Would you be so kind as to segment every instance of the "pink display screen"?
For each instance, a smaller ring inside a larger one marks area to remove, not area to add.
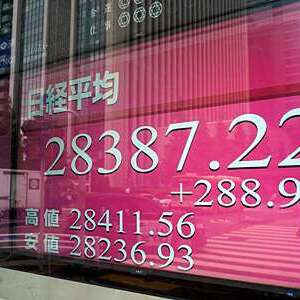
[[[23,150],[19,160],[19,170],[26,170],[27,178],[20,176],[17,187],[18,217],[24,224],[17,226],[18,246],[24,252],[55,255],[81,260],[121,265],[261,284],[300,288],[300,261],[298,253],[300,232],[299,124],[300,120],[299,89],[300,75],[298,57],[300,4],[291,4],[283,7],[233,19],[207,27],[194,29],[106,54],[105,57],[83,58],[39,72],[24,74],[22,80],[22,114]]]

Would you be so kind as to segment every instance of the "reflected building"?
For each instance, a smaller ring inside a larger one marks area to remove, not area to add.
[[[10,188],[11,174],[10,170],[11,164],[11,133],[12,119],[13,115],[11,111],[11,100],[9,96],[10,77],[11,57],[12,25],[12,16],[13,12],[12,7],[12,1],[8,0],[1,0],[0,3],[0,154],[1,152],[0,159],[0,245],[2,249],[9,246],[9,229],[6,225],[9,219],[10,197]]]
[[[44,20],[45,0],[26,0],[20,3],[20,8],[21,12],[18,12],[17,18],[19,16],[21,24],[21,31],[19,36],[21,40],[20,57],[23,71],[37,68],[42,66],[43,60],[43,56],[46,46],[43,39],[44,33]]]
[[[110,109],[106,107],[98,111],[92,111],[94,118],[104,129],[109,129],[111,125],[107,118],[114,120],[122,119],[125,131],[136,127],[138,115],[148,116],[148,120],[163,125],[171,119],[171,113],[185,110],[186,119],[195,119],[195,112],[192,108],[208,107],[214,105],[234,103],[244,100],[239,106],[235,106],[234,110],[244,110],[248,105],[247,101],[249,88],[248,73],[243,71],[248,69],[248,47],[247,24],[229,21],[225,29],[221,30],[216,24],[231,14],[236,18],[243,16],[246,1],[228,1],[228,5],[222,6],[220,0],[214,0],[209,5],[205,2],[193,0],[188,2],[159,0],[145,1],[130,0],[106,1],[87,0],[67,1],[52,0],[36,1],[26,0],[21,7],[22,31],[21,29],[22,43],[20,57],[23,61],[22,86],[22,118],[24,135],[30,140],[30,131],[45,126],[41,118],[32,118],[28,108],[28,99],[30,90],[41,89],[45,93],[49,85],[61,81],[67,81],[82,74],[89,75],[103,68],[113,66],[121,73],[120,93],[121,101],[130,101],[130,105],[125,109],[122,103],[115,109],[118,113],[112,114]],[[205,121],[213,122],[219,118],[230,118],[233,113],[231,106],[227,106],[221,115],[216,116],[216,109],[209,110]],[[70,124],[77,118],[76,113],[68,107],[65,126],[70,140],[73,135]],[[145,185],[142,177],[132,177],[133,185]],[[179,61],[185,68],[174,71],[174,67]],[[202,30],[205,26],[215,24],[215,28],[208,31]],[[180,38],[181,44],[171,38],[176,32]],[[184,53],[188,53],[194,60],[189,62]],[[224,83],[224,74],[233,80]],[[79,116],[83,122],[89,122],[88,117]],[[211,65],[212,60],[218,61],[220,64]],[[150,70],[143,70],[141,66],[147,66]],[[146,78],[145,71],[153,75]],[[128,141],[127,150],[131,146]],[[192,30],[194,35],[188,34]],[[151,81],[151,86],[146,84]],[[168,85],[168,89],[163,88]]]
[[[0,158],[0,169],[9,169],[10,165],[10,138],[11,103],[9,95],[9,79],[10,73],[11,51],[11,43],[12,21],[12,1],[8,0],[2,0],[0,3],[0,151],[2,154]]]

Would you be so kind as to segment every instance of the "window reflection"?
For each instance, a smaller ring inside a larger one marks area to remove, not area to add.
[[[10,1],[0,1],[0,143],[1,147],[0,166],[0,243],[1,253],[43,258],[58,257],[72,263],[98,262],[98,268],[131,267],[137,272],[168,271],[163,275],[172,278],[177,274],[205,277],[292,288],[299,288],[299,262],[296,249],[299,244],[299,193],[297,137],[298,105],[297,37],[300,7],[298,2],[263,5],[263,1],[215,1],[36,1],[26,0],[13,7]],[[291,113],[282,126],[278,123],[286,113]],[[289,167],[284,159],[294,151],[293,155]],[[269,157],[268,162],[262,166],[261,162]]]

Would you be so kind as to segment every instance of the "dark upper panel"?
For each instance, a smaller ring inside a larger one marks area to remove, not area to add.
[[[156,36],[170,32],[184,30],[185,28],[201,26],[201,24],[210,24],[225,18],[235,17],[245,13],[247,9],[273,2],[282,2],[284,1],[261,0],[208,0],[210,1],[198,0],[108,0],[104,1],[98,0],[79,0],[77,10],[77,53],[81,54],[99,49],[143,39],[149,36]]]

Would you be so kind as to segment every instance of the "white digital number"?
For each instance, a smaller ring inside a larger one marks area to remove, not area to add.
[[[136,220],[136,231],[133,233],[136,235],[141,235],[141,233],[142,235],[140,226],[141,224],[141,215],[140,211],[136,211],[138,212],[134,212],[133,215],[135,216]]]
[[[84,253],[85,256],[90,259],[94,258],[96,255],[95,247],[94,247],[96,242],[94,237],[88,236],[86,237],[85,238],[85,243],[84,241],[85,246]]]
[[[90,148],[92,144],[92,140],[90,136],[87,134],[77,134],[72,141],[72,149],[76,155],[72,160],[71,165],[71,170],[77,175],[84,175],[90,172],[93,166],[91,157],[85,152]],[[78,170],[76,165],[79,158],[81,158],[87,166],[85,170],[81,171]],[[86,140],[86,144],[84,148],[83,149],[79,147],[77,143],[78,139],[82,138]]]
[[[292,178],[287,178],[280,182],[279,186],[279,190],[280,194],[286,198],[294,198],[289,203],[279,206],[282,208],[287,208],[291,207],[299,202],[300,198],[300,182],[298,179]],[[286,191],[286,184],[290,182],[293,183],[296,189],[296,192],[292,193]]]
[[[79,250],[79,246],[80,248],[81,241],[80,237],[79,237],[75,235],[71,235],[70,238],[71,242],[73,240],[75,240],[75,246],[74,248],[70,253],[71,256],[79,257],[81,256],[81,252]]]
[[[103,251],[98,258],[99,260],[103,260],[110,261],[112,257],[110,256],[105,256],[109,250],[111,245],[111,243],[109,239],[105,238],[101,238],[100,240],[99,238],[98,244],[104,243],[105,247]]]
[[[190,133],[183,151],[179,162],[177,168],[177,172],[178,172],[182,171],[186,161],[189,152],[191,148],[192,143],[194,139],[199,125],[199,121],[194,121],[190,122],[178,123],[170,124],[167,130],[165,135],[167,136],[173,131],[190,129]]]
[[[149,147],[157,140],[157,133],[156,129],[150,126],[144,126],[136,129],[132,134],[132,135],[131,139],[133,144],[138,150],[138,151],[134,153],[131,159],[131,165],[133,169],[137,172],[142,173],[148,173],[153,171],[157,166],[159,162],[159,159],[157,153]],[[148,168],[144,169],[139,167],[138,162],[138,157],[143,153],[152,160],[152,165]],[[141,131],[149,131],[151,134],[150,140],[145,144],[143,143],[139,140],[138,135]]]
[[[96,214],[94,210],[92,209],[87,209],[84,213],[84,215],[86,219],[84,223],[84,226],[85,230],[90,231],[91,231],[95,230],[96,226],[96,223],[94,219]]]
[[[110,149],[106,150],[105,153],[113,156],[115,160],[115,164],[113,168],[111,169],[98,168],[98,173],[103,174],[109,174],[113,173],[118,170],[122,162],[122,155],[120,151],[116,148],[118,145],[120,141],[120,137],[119,133],[113,130],[110,130],[105,132],[100,136],[99,141],[100,141],[106,137],[111,137],[113,140],[113,144]]]
[[[163,212],[158,222],[165,225],[168,229],[164,232],[158,232],[158,236],[162,237],[166,237],[170,235],[171,234],[173,230],[173,226],[172,222],[167,219],[173,216],[173,213],[171,212]]]
[[[199,180],[194,184],[194,188],[196,188],[200,185],[204,185],[206,187],[206,191],[205,192],[194,204],[194,206],[198,206],[211,207],[213,204],[213,200],[209,202],[205,202],[201,200],[203,200],[208,196],[212,188],[212,186],[210,182],[206,180]]]
[[[271,155],[264,159],[260,160],[242,160],[251,153],[259,144],[263,139],[266,134],[267,130],[267,126],[265,120],[261,117],[255,114],[245,114],[238,117],[231,122],[229,129],[229,133],[239,124],[246,122],[253,124],[257,129],[257,134],[254,140],[247,150],[241,154],[238,158],[228,165],[228,169],[259,168],[267,168],[271,160]]]
[[[194,265],[194,262],[192,256],[192,250],[190,246],[186,245],[181,245],[178,249],[179,253],[181,250],[185,250],[187,253],[182,258],[186,260],[188,263],[189,264],[185,267],[181,266],[176,267],[180,270],[183,271],[188,271],[192,269]]]
[[[259,194],[255,192],[260,188],[260,183],[258,180],[254,179],[247,179],[242,182],[241,186],[242,190],[246,193],[241,197],[241,201],[244,206],[250,208],[254,208],[260,205],[261,203],[261,198]],[[253,203],[249,203],[246,198],[250,198],[250,195],[254,200],[255,198],[255,202]],[[253,188],[249,188],[247,185],[251,183],[255,185],[254,186]]]
[[[300,147],[299,147],[281,162],[277,165],[280,167],[289,167],[300,166],[300,158],[295,158],[299,155],[300,151]],[[291,110],[284,115],[280,121],[279,126],[280,127],[282,127],[285,123],[287,121],[292,118],[300,116],[300,108],[296,108],[296,109]]]
[[[123,218],[124,220],[123,215],[123,211],[121,210],[122,211],[118,211],[117,214],[119,218],[119,226],[118,233],[122,234],[125,233],[123,223]]]
[[[81,211],[75,208],[76,209],[72,209],[71,212],[71,214],[75,213],[77,216],[76,220],[73,223],[70,227],[70,229],[75,230],[81,230],[82,226],[81,225],[77,225],[77,224],[79,221],[81,217]]]
[[[65,145],[63,140],[59,137],[53,137],[48,141],[46,145],[46,150],[50,144],[54,143],[58,145],[59,146],[59,150],[58,154],[56,158],[49,168],[44,174],[46,176],[55,176],[64,175],[66,167],[65,169],[65,167],[61,169],[57,170],[53,170],[53,169],[58,162],[62,155],[64,150]]]
[[[236,202],[236,198],[235,195],[230,191],[233,191],[235,187],[235,183],[231,180],[230,180],[225,179],[218,182],[218,188],[221,193],[218,197],[218,202],[220,206],[228,208],[234,206]],[[230,199],[230,202],[224,202],[223,199],[225,196]],[[225,188],[224,184],[229,184],[229,187]]]
[[[135,265],[141,265],[145,263],[146,259],[146,255],[144,251],[140,249],[138,249],[138,247],[146,243],[143,241],[137,243],[132,247],[131,252],[131,258]],[[139,256],[140,260],[139,261],[137,256]]]
[[[126,244],[124,240],[120,239],[119,239],[114,242],[115,247],[117,244],[121,244],[121,249],[120,247],[117,251],[121,253],[122,255],[122,257],[120,258],[114,258],[114,262],[115,261],[120,263],[125,261],[127,257],[127,254],[125,248],[126,250]]]
[[[189,217],[191,217],[195,214],[193,213],[188,213],[182,216],[181,216],[177,223],[177,231],[181,238],[186,239],[190,239],[195,233],[195,228],[194,224],[189,221],[185,220]],[[183,229],[184,227],[188,228],[189,233],[185,234]]]
[[[112,224],[110,222],[110,214],[109,210],[106,210],[103,214],[101,218],[99,220],[97,224],[97,226],[102,227],[104,227],[107,233],[109,233],[110,227],[112,227]]]
[[[174,260],[174,250],[172,246],[166,243],[162,243],[164,244],[160,244],[158,248],[158,257],[163,260],[166,260],[166,262],[158,267],[163,268],[170,266],[168,265],[171,265]],[[168,253],[168,255],[164,255],[163,250],[163,248],[167,249]]]

